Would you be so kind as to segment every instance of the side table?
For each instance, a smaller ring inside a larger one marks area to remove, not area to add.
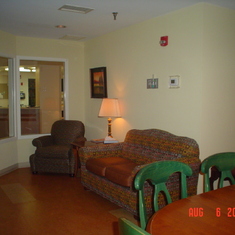
[[[78,170],[81,166],[79,155],[79,149],[82,147],[86,146],[90,146],[98,144],[103,144],[101,143],[97,143],[90,141],[81,141],[79,142],[73,142],[71,143],[73,148],[73,150],[75,161],[75,170],[74,175],[77,176]]]

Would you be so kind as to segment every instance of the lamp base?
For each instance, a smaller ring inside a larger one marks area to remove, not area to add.
[[[106,136],[104,140],[104,143],[118,143],[119,141],[110,136]]]
[[[108,118],[108,136],[111,137],[112,137],[111,131],[111,127],[112,123],[111,125],[112,119],[110,118]]]

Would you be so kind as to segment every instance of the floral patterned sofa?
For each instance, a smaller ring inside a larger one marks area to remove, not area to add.
[[[156,129],[138,130],[134,129],[129,131],[126,135],[124,142],[113,144],[99,144],[92,146],[81,148],[79,153],[81,164],[81,181],[84,187],[91,190],[114,203],[130,212],[134,215],[138,217],[138,202],[137,193],[133,185],[133,179],[138,171],[147,164],[157,161],[171,160],[183,162],[189,165],[193,171],[193,175],[187,179],[188,192],[188,196],[196,195],[197,191],[198,175],[201,162],[199,158],[199,148],[197,142],[191,138],[185,137],[177,136],[165,131]],[[167,186],[174,201],[180,199],[179,174],[175,173],[168,179]],[[151,215],[152,211],[151,200],[152,202],[152,188],[150,184],[146,183],[146,189],[145,191],[148,215]],[[159,195],[159,203],[161,209],[165,204],[164,195]]]

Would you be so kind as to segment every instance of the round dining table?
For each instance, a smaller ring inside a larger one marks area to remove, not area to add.
[[[187,234],[203,234],[207,235],[211,234],[216,235],[235,234],[235,185],[232,185],[200,194],[176,201],[166,206],[158,211],[152,216],[148,222],[146,230],[153,235],[167,235],[172,234],[176,235],[178,234],[182,235]]]

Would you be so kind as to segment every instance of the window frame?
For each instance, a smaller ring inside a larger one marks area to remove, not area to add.
[[[16,94],[15,96],[16,91],[15,74],[16,76],[15,70],[16,66],[16,57],[12,55],[1,53],[0,52],[0,56],[3,57],[7,58],[10,63],[8,63],[9,68],[10,66],[8,77],[8,87],[9,111],[8,109],[9,115],[9,135],[11,135],[5,138],[1,139],[0,140],[0,144],[6,143],[9,142],[14,141],[17,139],[16,130]]]
[[[16,122],[17,129],[16,131],[18,140],[19,139],[32,139],[40,136],[47,135],[45,134],[41,134],[25,135],[21,135],[21,118],[20,99],[20,73],[19,69],[21,60],[32,60],[39,61],[58,62],[63,62],[64,64],[64,77],[63,81],[64,99],[64,118],[65,120],[69,118],[68,115],[68,66],[68,60],[63,58],[56,58],[42,57],[22,56],[16,56],[16,94],[16,114],[17,124]],[[46,133],[49,134],[51,133]]]

